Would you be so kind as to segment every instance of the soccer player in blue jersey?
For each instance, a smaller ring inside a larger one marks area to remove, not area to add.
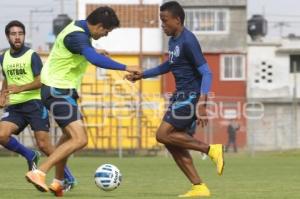
[[[191,156],[187,150],[195,150],[207,154],[217,166],[217,174],[222,175],[224,165],[223,154],[223,146],[220,144],[213,144],[209,145],[192,137],[187,133],[193,122],[197,121],[202,127],[208,123],[206,108],[207,95],[210,90],[212,79],[212,74],[208,65],[203,55],[198,41],[194,34],[184,27],[184,22],[185,14],[183,9],[179,3],[175,1],[169,1],[160,6],[160,18],[162,23],[162,27],[165,34],[170,37],[168,46],[169,60],[154,68],[147,70],[142,73],[132,73],[125,76],[128,80],[133,82],[143,78],[148,78],[164,74],[170,71],[173,73],[176,83],[176,90],[170,100],[170,104],[156,135],[157,141],[165,145],[168,150],[181,170],[192,183],[192,188],[184,194],[178,197],[210,196],[210,191],[199,176],[195,167]]]
[[[109,7],[99,7],[90,14],[86,20],[80,20],[71,22],[67,27],[65,27],[57,37],[48,59],[43,68],[41,74],[41,78],[42,86],[41,91],[42,101],[51,112],[57,123],[63,131],[63,135],[60,144],[50,156],[36,170],[28,172],[26,175],[27,180],[33,184],[39,191],[46,192],[50,190],[57,196],[63,196],[61,181],[63,180],[63,169],[69,156],[74,152],[86,146],[88,138],[84,123],[77,103],[78,96],[77,91],[80,85],[82,78],[89,63],[102,68],[132,72],[139,72],[138,66],[129,66],[116,62],[105,56],[96,52],[95,48],[91,45],[91,39],[97,40],[102,37],[107,36],[111,31],[119,26],[119,20],[113,9]],[[56,177],[57,181],[52,183],[48,189],[45,181],[46,173],[56,164]]]
[[[37,144],[40,150],[47,155],[51,154],[54,150],[54,147],[51,143],[49,133],[49,122],[48,113],[40,98],[40,89],[41,85],[40,78],[40,72],[42,68],[42,62],[38,54],[29,48],[24,46],[25,34],[25,27],[20,21],[10,21],[5,28],[5,33],[11,49],[6,50],[0,57],[0,61],[4,78],[0,98],[0,106],[5,108],[4,112],[1,118],[0,125],[0,144],[10,151],[13,151],[23,156],[27,161],[29,170],[37,168],[37,163],[40,155],[37,151],[29,149],[17,141],[11,134],[18,134],[24,130],[28,124],[29,124],[34,132]],[[64,187],[69,189],[69,186],[74,186],[75,180],[68,168],[65,168],[65,178],[66,182]]]

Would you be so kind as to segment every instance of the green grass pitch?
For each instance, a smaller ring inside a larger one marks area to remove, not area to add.
[[[79,182],[78,186],[73,190],[65,194],[64,198],[85,199],[94,199],[98,198],[109,199],[167,199],[177,198],[177,195],[185,192],[190,188],[190,184],[176,166],[171,157],[160,156],[158,157],[126,157],[121,159],[117,158],[97,157],[75,157],[70,159],[69,165]],[[252,158],[246,154],[226,154],[226,163],[223,177],[217,176],[215,167],[209,159],[205,160],[201,160],[200,156],[194,154],[194,160],[200,174],[212,192],[211,199],[295,199],[300,197],[300,152],[285,152],[283,153],[261,153]],[[39,192],[30,184],[25,180],[24,176],[27,166],[25,160],[20,157],[0,157],[0,199],[36,199],[55,198],[52,194]],[[116,165],[121,170],[123,177],[121,185],[118,189],[111,192],[105,192],[97,188],[94,182],[93,174],[97,167],[104,163],[111,163]],[[54,172],[49,172],[47,179],[48,183],[50,182]]]

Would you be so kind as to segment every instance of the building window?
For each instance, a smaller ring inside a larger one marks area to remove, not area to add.
[[[161,58],[158,56],[143,56],[142,65],[143,72],[145,70],[147,70],[157,66],[161,63]],[[152,79],[158,78],[158,76],[151,78]]]
[[[296,73],[294,72],[299,73],[300,73],[300,55],[290,55],[290,73]]]
[[[222,56],[221,57],[221,80],[225,80],[223,81],[230,80],[245,80],[245,56],[243,55],[224,55]]]
[[[229,28],[229,11],[226,9],[185,9],[186,17],[185,24],[188,29],[194,32],[199,33],[224,33],[228,32]]]

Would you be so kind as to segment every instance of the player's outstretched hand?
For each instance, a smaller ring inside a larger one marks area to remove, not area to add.
[[[200,127],[205,127],[208,123],[208,119],[206,107],[201,106],[198,108],[197,119],[197,125],[202,126]]]
[[[138,80],[142,79],[143,74],[140,72],[132,72],[130,73],[125,75],[124,78],[125,79],[126,79],[131,82],[133,83]]]

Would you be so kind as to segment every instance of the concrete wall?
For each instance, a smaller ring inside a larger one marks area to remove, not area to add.
[[[245,53],[247,48],[247,21],[246,4],[246,0],[220,0],[216,1],[206,0],[182,0],[178,1],[185,9],[190,8],[199,9],[203,8],[208,9],[206,8],[228,9],[229,13],[229,31],[225,33],[197,33],[196,35],[201,45],[203,52],[241,52]],[[168,40],[165,36],[164,41],[164,50],[168,49],[167,48],[167,42]]]
[[[282,150],[287,149],[300,148],[300,109],[297,109],[297,121],[295,118],[296,113],[294,108],[291,103],[279,103],[272,102],[268,103],[263,103],[264,107],[264,116],[260,119],[248,119],[247,124],[247,130],[248,134],[247,137],[249,150]]]
[[[196,35],[199,40],[201,43],[202,50],[205,52],[246,52],[247,25],[246,18],[246,7],[242,7],[244,8],[230,8],[229,11],[229,32],[226,34],[200,34]]]
[[[282,48],[281,42],[276,42],[268,43],[262,42],[264,43],[250,43],[248,49],[248,71],[247,94],[248,98],[287,98],[291,99],[293,96],[294,80],[295,76],[296,78],[297,85],[300,85],[300,75],[298,72],[296,75],[290,72],[290,53],[279,53],[278,50]],[[300,98],[300,86],[297,86],[297,97]],[[268,82],[269,79],[273,82]],[[261,78],[265,76],[265,79]]]

